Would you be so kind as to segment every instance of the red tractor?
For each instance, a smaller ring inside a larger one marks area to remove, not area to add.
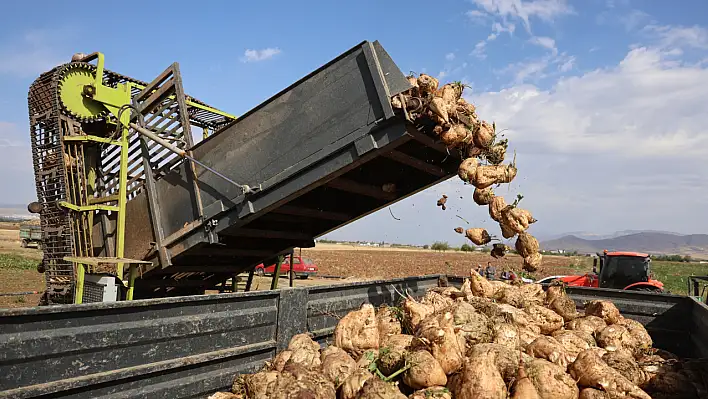
[[[649,254],[633,252],[609,252],[605,250],[594,259],[593,272],[580,276],[564,276],[554,278],[564,282],[571,286],[579,286],[655,292],[664,292],[663,283],[654,279],[650,269],[651,260]],[[599,258],[599,274],[597,269]]]

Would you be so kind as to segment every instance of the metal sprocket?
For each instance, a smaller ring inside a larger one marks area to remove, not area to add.
[[[63,112],[69,115],[74,119],[84,122],[91,122],[103,119],[108,115],[108,111],[101,103],[83,95],[84,86],[94,84],[96,76],[96,68],[93,64],[75,62],[65,65],[57,72],[58,76],[57,88],[59,101],[62,107]]]

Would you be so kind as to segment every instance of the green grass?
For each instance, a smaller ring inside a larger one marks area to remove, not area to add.
[[[30,258],[19,255],[11,254],[6,254],[0,253],[0,269],[9,269],[32,270],[36,270],[39,260]]]
[[[687,295],[687,277],[691,275],[703,276],[708,275],[708,265],[696,263],[673,262],[659,261],[653,261],[651,265],[655,278],[664,283],[665,290],[675,294]]]

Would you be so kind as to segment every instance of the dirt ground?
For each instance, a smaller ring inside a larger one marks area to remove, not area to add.
[[[347,250],[347,246],[332,245],[322,246],[315,248],[302,250],[303,256],[311,258],[318,266],[320,274],[349,277],[351,276],[378,279],[443,273],[457,275],[468,275],[471,268],[486,267],[488,261],[500,271],[508,270],[521,271],[522,258],[516,255],[511,254],[501,259],[494,259],[488,253],[451,251],[441,252],[429,250],[388,249],[384,248],[370,249],[361,249]],[[545,256],[542,269],[535,273],[535,277],[544,277],[549,275],[570,273],[576,270],[575,264],[581,263],[576,259],[570,257],[550,256]],[[330,247],[341,247],[335,249]]]
[[[19,224],[14,223],[0,222],[0,253],[11,253],[34,259],[42,259],[42,252],[34,248],[22,248],[20,243],[19,234]]]
[[[367,280],[443,273],[457,275],[468,275],[471,268],[483,266],[490,262],[497,267],[498,273],[506,269],[521,271],[521,258],[515,255],[509,255],[503,259],[494,259],[487,253],[475,252],[471,253],[454,251],[438,252],[432,250],[400,248],[377,248],[331,244],[319,244],[316,248],[302,250],[302,255],[313,259],[319,268],[319,274],[323,276],[335,276],[343,278],[327,278],[317,277],[304,280],[295,280],[295,286],[328,285]],[[34,270],[7,268],[0,268],[0,293],[35,291],[42,291],[44,286],[44,277]],[[42,256],[41,251],[33,248],[21,248],[18,227],[12,224],[2,223],[0,227],[0,254],[9,254],[18,255],[31,260],[40,260]],[[577,265],[581,264],[580,259],[546,256],[544,260],[544,266],[534,277],[544,277],[548,275],[572,273],[577,270]],[[35,306],[38,302],[40,294],[0,297],[0,308]],[[264,290],[270,289],[270,277],[257,278],[254,282],[253,289]],[[279,287],[283,288],[288,286],[288,278],[280,278]]]
[[[44,281],[43,276],[36,271],[31,270],[0,269],[0,292],[26,292],[31,291],[42,292],[44,289]],[[39,301],[41,294],[29,294],[31,295],[11,296],[0,296],[0,309],[5,308],[22,307],[35,306]]]

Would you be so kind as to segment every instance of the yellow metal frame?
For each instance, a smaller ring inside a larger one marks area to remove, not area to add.
[[[66,136],[62,139],[66,142],[89,142],[89,141],[109,144],[116,145],[121,145],[121,142],[117,140],[112,140],[108,138],[90,135],[79,135],[75,136]]]
[[[124,106],[132,103],[131,91],[133,87],[143,90],[145,86],[132,82],[120,83],[114,88],[103,85],[104,63],[104,53],[97,52],[88,57],[86,61],[96,59],[96,75],[92,99],[102,104],[116,118],[121,130],[120,140],[116,140],[90,135],[66,136],[64,141],[85,142],[95,142],[104,143],[121,147],[119,167],[118,199],[118,206],[114,206],[95,204],[83,206],[63,202],[59,205],[78,212],[102,210],[118,213],[115,237],[115,253],[116,259],[120,260],[124,257],[125,243],[125,230],[127,195],[127,170],[129,151],[129,124],[131,117],[131,109]],[[121,261],[116,264],[117,274],[122,281],[124,277],[124,262],[129,264],[128,288],[127,299],[132,301],[135,281],[137,274],[135,263],[143,263]],[[71,258],[77,266],[77,279],[75,303],[82,303],[86,261],[78,258]],[[195,102],[187,98],[186,103],[190,106],[204,110],[235,120],[236,116],[224,112]],[[206,127],[202,127],[204,131],[204,139],[208,136],[210,130]]]
[[[103,210],[108,211],[119,212],[120,210],[118,206],[100,205],[93,205],[81,206],[69,203],[65,201],[60,201],[58,204],[63,207],[79,212],[86,211],[90,211]]]
[[[200,104],[186,98],[186,104],[190,106],[204,110],[210,112],[235,120],[238,118],[235,116],[214,108]],[[133,83],[133,86],[141,90],[145,88],[145,86],[135,83]],[[168,96],[169,99],[174,99],[174,96]]]
[[[104,54],[95,52],[96,64],[96,74],[92,99],[102,104],[113,115],[117,118],[121,128],[120,140],[114,140],[90,135],[72,136],[64,137],[65,141],[87,141],[100,142],[120,146],[121,148],[119,168],[118,201],[118,206],[96,205],[80,206],[63,202],[61,206],[77,211],[85,211],[104,210],[118,213],[116,228],[116,237],[115,254],[118,259],[124,257],[125,241],[125,223],[126,217],[125,212],[127,201],[127,172],[129,144],[129,125],[131,113],[130,108],[121,108],[125,105],[130,104],[132,99],[131,90],[134,84],[130,82],[120,83],[114,88],[103,85],[104,61]],[[85,267],[84,263],[74,261],[77,265],[77,281],[75,303],[81,303],[83,294]],[[124,278],[124,265],[122,261],[116,265],[117,274],[120,279]],[[134,279],[128,278],[131,286]],[[129,287],[132,299],[132,287]]]

